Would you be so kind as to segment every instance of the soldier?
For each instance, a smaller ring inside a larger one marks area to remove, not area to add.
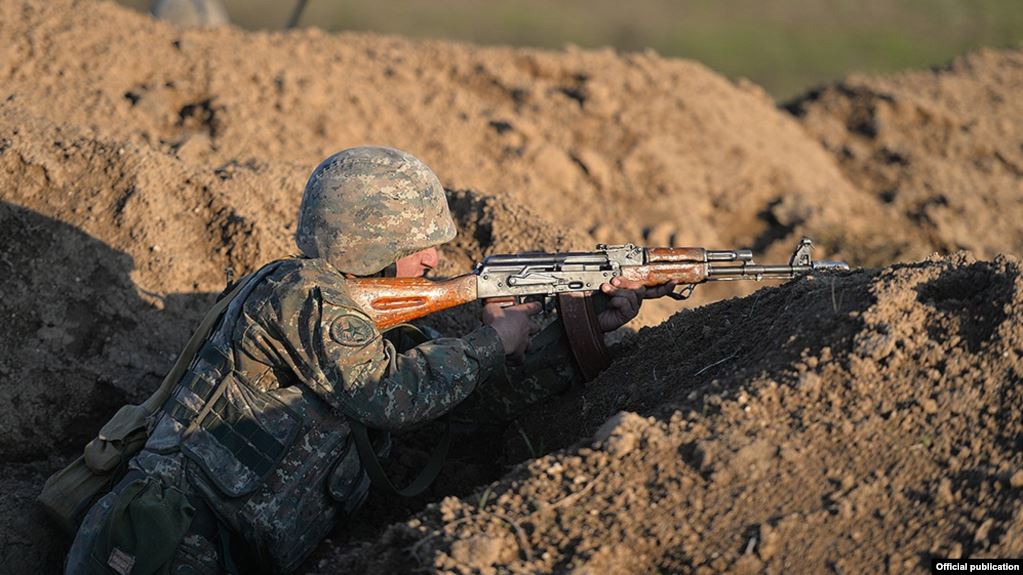
[[[386,431],[405,429],[447,414],[466,422],[506,421],[533,403],[567,389],[580,378],[558,320],[539,332],[533,317],[540,305],[484,306],[481,327],[461,338],[439,338],[412,345],[394,332],[383,334],[344,291],[347,276],[419,277],[438,264],[437,246],[454,238],[455,231],[442,186],[434,174],[412,155],[390,148],[364,147],[346,150],[328,158],[313,171],[303,195],[296,238],[302,256],[270,263],[238,283],[224,312],[162,408],[154,416],[145,448],[130,461],[128,474],[87,513],[69,553],[66,573],[237,573],[239,557],[247,560],[241,571],[292,572],[339,521],[347,519],[365,500],[370,486],[366,463],[353,445],[352,430],[362,425],[376,431],[377,445],[386,444]],[[598,317],[602,330],[611,331],[636,316],[642,299],[668,294],[672,285],[650,290],[626,283],[601,286],[611,305]],[[515,366],[505,365],[508,356],[519,356]]]
[[[183,28],[202,27],[212,27],[226,25],[230,23],[227,12],[220,0],[153,0],[150,7],[150,12],[155,18],[169,22]]]

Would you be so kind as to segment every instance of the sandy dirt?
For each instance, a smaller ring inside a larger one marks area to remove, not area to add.
[[[1023,52],[979,51],[936,71],[906,73],[888,77],[851,77],[842,82],[811,93],[785,106],[798,116],[808,132],[833,154],[849,181],[889,206],[887,211],[897,213],[915,225],[931,248],[947,252],[963,248],[988,259],[1003,251],[1018,253],[1023,249],[1023,235],[1018,218],[1023,201],[1023,120]]]
[[[611,368],[589,389],[543,407],[505,435],[500,457],[457,459],[429,495],[405,503],[372,500],[357,526],[340,529],[307,566],[317,572],[345,564],[383,573],[393,566],[455,572],[761,570],[800,572],[920,569],[930,553],[1019,554],[1020,427],[1018,262],[998,253],[1020,253],[1023,186],[1023,58],[1018,51],[985,51],[964,57],[945,69],[886,77],[851,77],[778,108],[757,85],[730,82],[699,64],[642,53],[522,50],[359,34],[180,31],[106,2],[3,0],[0,7],[0,307],[7,328],[0,330],[1,565],[12,572],[56,572],[64,543],[30,505],[43,477],[66,461],[116,408],[153,390],[224,281],[293,251],[294,219],[306,175],[325,155],[349,146],[374,142],[404,148],[431,164],[447,188],[461,235],[444,250],[443,274],[461,273],[486,254],[533,249],[584,249],[599,241],[754,248],[759,259],[783,260],[802,234],[816,239],[818,257],[841,257],[869,269],[800,281],[697,309],[717,297],[750,294],[758,285],[698,290],[694,303],[650,305],[636,325],[656,326],[626,337]],[[476,311],[470,305],[428,322],[453,334],[473,326]],[[391,467],[413,469],[421,455],[415,436]],[[922,262],[930,252],[975,252]],[[601,424],[622,410],[617,428]]]
[[[320,572],[329,573],[337,564],[357,572],[386,573],[424,570],[457,573],[642,573],[659,572],[808,573],[929,572],[929,556],[1010,557],[1023,553],[1023,459],[1021,455],[1023,356],[1023,279],[1017,258],[978,261],[964,254],[888,268],[806,277],[791,284],[679,314],[631,339],[614,365],[585,391],[524,418],[522,435],[567,449],[517,465],[503,478],[460,499],[449,497],[385,532],[373,545],[320,560]]]

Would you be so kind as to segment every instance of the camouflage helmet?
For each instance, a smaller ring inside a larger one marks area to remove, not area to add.
[[[307,257],[325,259],[340,271],[362,276],[378,273],[401,257],[450,241],[456,234],[443,187],[434,173],[414,156],[396,149],[381,147],[358,147],[345,150],[328,157],[313,172],[306,185],[301,203],[296,238],[297,247]]]
[[[183,28],[194,27],[209,27],[229,24],[229,19],[226,11],[220,0],[153,0],[150,7],[151,14],[158,19],[167,21]]]

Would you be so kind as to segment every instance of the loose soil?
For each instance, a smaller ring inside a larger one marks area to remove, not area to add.
[[[699,288],[691,306],[652,302],[622,343],[611,368],[589,388],[543,406],[506,432],[498,459],[466,449],[427,496],[402,503],[374,497],[355,525],[340,529],[306,567],[323,573],[342,566],[378,572],[393,568],[448,572],[772,570],[785,572],[921,570],[929,554],[1019,554],[1020,414],[1018,261],[997,253],[1020,253],[1023,186],[1023,55],[1015,50],[971,54],[941,70],[878,78],[853,77],[778,108],[755,84],[734,84],[695,62],[608,51],[540,51],[318,31],[253,33],[232,29],[182,31],[106,2],[7,0],[0,4],[0,308],[7,329],[0,330],[0,524],[0,572],[58,572],[64,544],[31,503],[45,476],[68,460],[118,406],[151,393],[225,281],[293,251],[294,218],[306,176],[325,155],[349,146],[376,142],[406,149],[431,164],[446,186],[461,235],[444,249],[443,274],[462,273],[487,253],[588,248],[598,241],[753,248],[760,260],[783,260],[802,234],[815,238],[818,255],[878,268],[804,279],[705,307],[714,298],[749,294],[757,285]],[[473,327],[477,309],[469,305],[427,322],[452,334]],[[412,435],[390,465],[398,476],[415,468],[426,446]],[[968,247],[982,262],[964,254],[890,266]]]
[[[1007,256],[984,262],[962,255],[886,268],[806,277],[781,287],[678,314],[658,327],[645,329],[625,343],[619,359],[587,389],[524,417],[521,431],[507,436],[513,451],[527,437],[561,451],[516,465],[504,477],[461,498],[447,497],[406,521],[389,527],[376,542],[354,550],[342,547],[319,563],[319,573],[339,567],[357,572],[533,573],[542,572],[601,573],[695,572],[700,573],[828,573],[929,572],[929,557],[1015,557],[1023,553],[1023,387],[1023,279],[1019,260]]]
[[[988,259],[1003,251],[1018,253],[1023,249],[1023,233],[1017,219],[1023,202],[1023,120],[1023,52],[981,51],[964,57],[941,69],[924,72],[915,71],[888,77],[853,76],[838,84],[816,90],[786,106],[836,159],[848,180],[888,206],[887,210],[912,221],[931,248],[944,252],[965,249]]]

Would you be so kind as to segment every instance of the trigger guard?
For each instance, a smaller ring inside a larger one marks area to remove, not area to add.
[[[689,298],[692,294],[696,286],[695,284],[683,284],[685,285],[676,286],[674,290],[670,293],[672,297],[677,300],[685,300]]]

